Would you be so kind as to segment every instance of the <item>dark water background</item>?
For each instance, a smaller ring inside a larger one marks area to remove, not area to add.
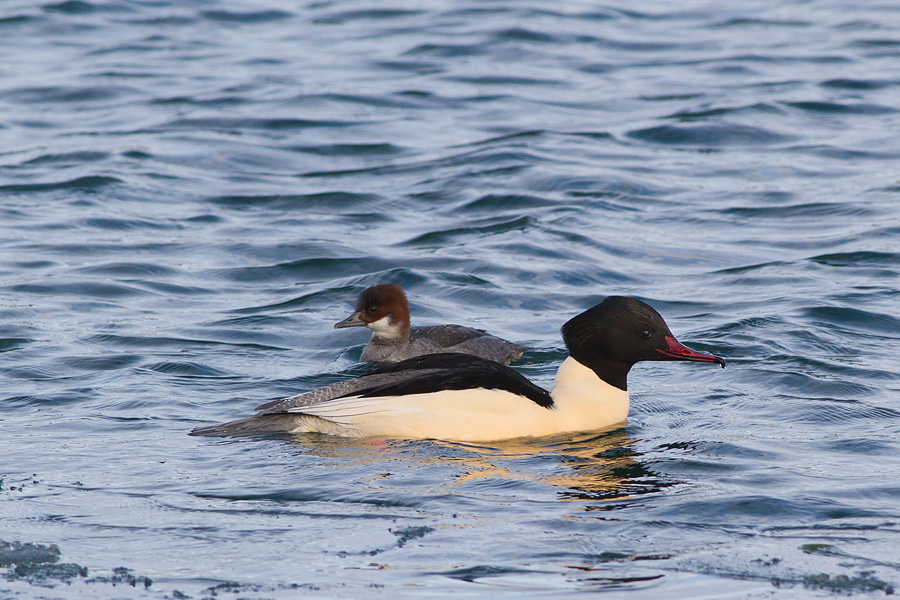
[[[900,584],[900,294],[900,3],[840,0],[531,2],[526,0],[386,2],[10,0],[0,8],[0,598],[44,598],[559,598],[796,598],[892,594]],[[191,427],[244,416],[262,402],[356,374],[365,331],[332,329],[363,287],[388,280],[406,286],[416,323],[458,322],[536,346],[519,364],[523,373],[547,387],[565,354],[557,327],[609,293],[639,296],[661,311],[684,343],[728,358],[728,370],[689,364],[641,364],[631,374],[632,412],[627,426],[612,432],[486,445],[327,438],[212,440],[187,437]]]

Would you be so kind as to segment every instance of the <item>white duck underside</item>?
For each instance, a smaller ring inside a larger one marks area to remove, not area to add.
[[[561,365],[553,391],[554,407],[545,408],[528,399],[504,390],[473,389],[463,390],[448,390],[432,393],[368,398],[354,397],[342,398],[311,406],[298,407],[287,412],[297,414],[296,426],[289,433],[318,432],[354,437],[432,438],[462,441],[490,441],[530,436],[539,437],[566,432],[597,430],[625,421],[628,411],[628,393],[603,382],[589,369],[570,358]]]

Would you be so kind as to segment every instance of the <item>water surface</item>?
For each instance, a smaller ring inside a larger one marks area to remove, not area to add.
[[[11,597],[286,598],[595,597],[601,592],[629,598],[794,598],[893,594],[900,583],[900,413],[898,407],[900,152],[900,7],[888,2],[561,2],[396,2],[67,1],[5,3],[0,11],[0,351],[0,595]],[[705,365],[653,363],[632,370],[630,421],[616,430],[486,445],[313,436],[219,441],[187,437],[192,427],[247,416],[255,405],[355,375],[366,332],[332,329],[367,285],[389,281],[405,285],[416,324],[458,322],[536,347],[516,366],[547,387],[565,353],[557,328],[610,293],[637,296],[658,308],[683,343],[728,359],[726,371]]]

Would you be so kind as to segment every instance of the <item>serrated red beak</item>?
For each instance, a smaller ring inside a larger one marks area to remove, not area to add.
[[[658,349],[656,350],[666,358],[663,360],[676,360],[715,363],[725,367],[725,361],[721,358],[708,354],[697,352],[690,349],[679,342],[672,336],[666,336],[665,339],[668,347],[665,349]]]

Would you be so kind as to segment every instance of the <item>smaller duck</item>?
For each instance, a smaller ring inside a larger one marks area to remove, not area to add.
[[[472,355],[505,364],[515,361],[529,348],[494,336],[482,330],[459,325],[446,325],[411,327],[408,301],[402,288],[396,284],[382,284],[368,287],[359,295],[355,312],[345,319],[335,324],[334,328],[365,327],[371,329],[373,333],[361,356],[362,362],[393,363],[418,356],[441,353],[458,353]]]

